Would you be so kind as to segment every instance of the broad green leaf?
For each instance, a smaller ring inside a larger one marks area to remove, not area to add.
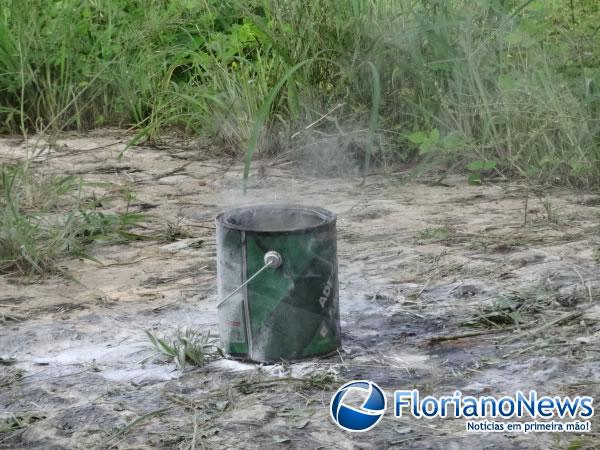
[[[467,169],[471,171],[478,171],[482,170],[484,162],[480,160],[470,162],[467,166]]]
[[[425,133],[421,131],[416,131],[418,132],[414,132],[409,135],[408,134],[408,138],[412,143],[417,144],[422,144],[422,143],[427,141],[429,136]]]
[[[491,170],[495,168],[496,166],[496,161],[490,160],[486,160],[488,161],[484,161],[482,166],[482,170]]]
[[[471,171],[476,172],[484,170],[490,170],[495,168],[496,166],[496,162],[492,160],[475,160],[477,161],[473,161],[467,165],[467,169]]]

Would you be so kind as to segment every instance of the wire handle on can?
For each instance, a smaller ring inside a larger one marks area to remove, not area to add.
[[[261,273],[268,268],[276,268],[280,267],[283,261],[281,254],[275,251],[268,251],[264,256],[264,265],[256,272],[254,274],[217,304],[217,308],[219,308],[236,293],[249,283]]]

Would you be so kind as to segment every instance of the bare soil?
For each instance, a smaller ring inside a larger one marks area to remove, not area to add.
[[[132,189],[135,194],[131,207],[153,218],[140,233],[162,232],[175,223],[191,236],[174,242],[158,239],[95,247],[91,252],[102,264],[80,259],[64,260],[64,267],[75,281],[57,275],[25,282],[5,275],[0,284],[0,448],[250,448],[564,448],[597,447],[600,434],[593,419],[591,433],[466,433],[464,420],[394,419],[390,412],[372,432],[354,435],[337,429],[329,420],[329,400],[340,384],[353,379],[375,380],[390,396],[394,389],[413,389],[441,395],[460,389],[464,395],[508,395],[532,389],[546,395],[590,395],[600,399],[600,271],[598,264],[600,196],[595,193],[558,189],[528,189],[519,183],[499,181],[470,187],[464,177],[448,177],[442,185],[423,181],[402,183],[402,174],[370,176],[362,187],[358,177],[309,177],[288,160],[260,160],[245,197],[241,190],[241,163],[226,158],[208,159],[211,149],[201,144],[185,146],[175,140],[166,147],[133,146],[119,159],[129,136],[111,129],[64,137],[51,145],[37,143],[34,164],[53,174],[81,174],[87,182],[111,182],[87,187],[101,195],[112,189]],[[263,366],[223,359],[182,371],[159,356],[146,337],[145,329],[167,336],[184,326],[216,333],[216,301],[214,216],[227,207],[269,202],[287,202],[322,206],[338,213],[340,299],[344,350],[334,357],[298,363]],[[7,138],[0,140],[0,156],[4,162],[24,158],[33,145]]]

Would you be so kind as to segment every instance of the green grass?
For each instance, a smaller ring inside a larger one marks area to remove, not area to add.
[[[177,331],[173,337],[169,339],[161,338],[149,331],[145,332],[152,345],[157,351],[173,360],[178,368],[182,370],[189,364],[197,366],[203,366],[210,358],[219,357],[223,357],[223,352],[215,343],[215,339],[208,333],[202,333],[198,331],[190,329],[182,329]]]
[[[127,206],[123,212],[111,212],[103,209],[101,205],[109,203],[109,199],[100,200],[94,197],[90,198],[84,195],[84,181],[80,178],[71,176],[61,177],[43,175],[23,165],[1,165],[0,170],[0,274],[41,275],[49,273],[65,273],[58,265],[63,257],[70,256],[95,259],[87,253],[91,245],[98,242],[107,242],[127,241],[137,237],[129,231],[144,221],[145,217],[137,213],[130,212]]]
[[[246,154],[246,179],[254,153],[276,151],[276,135],[336,136],[359,151],[366,171],[371,161],[420,162],[422,166],[461,169],[493,166],[494,175],[585,186],[596,185],[600,179],[600,5],[591,0],[448,0],[326,0],[309,5],[283,0],[171,0],[66,0],[59,2],[43,0],[0,0],[0,132],[27,134],[113,125],[136,128],[140,139],[158,139],[164,130],[176,128],[190,134],[208,135]],[[484,182],[487,174],[470,169],[472,182]],[[284,148],[294,150],[303,139],[284,141]]]
[[[422,245],[431,243],[442,242],[447,242],[456,236],[456,230],[450,226],[442,226],[444,227],[426,228],[418,232],[417,239],[416,243]]]

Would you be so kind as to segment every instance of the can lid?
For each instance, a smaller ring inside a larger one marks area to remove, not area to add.
[[[322,227],[327,227],[335,223],[336,219],[335,213],[319,207],[312,207],[297,205],[277,204],[273,205],[260,205],[235,208],[220,213],[216,218],[217,224],[226,228],[243,231],[262,233],[276,233],[305,232],[317,230]]]

